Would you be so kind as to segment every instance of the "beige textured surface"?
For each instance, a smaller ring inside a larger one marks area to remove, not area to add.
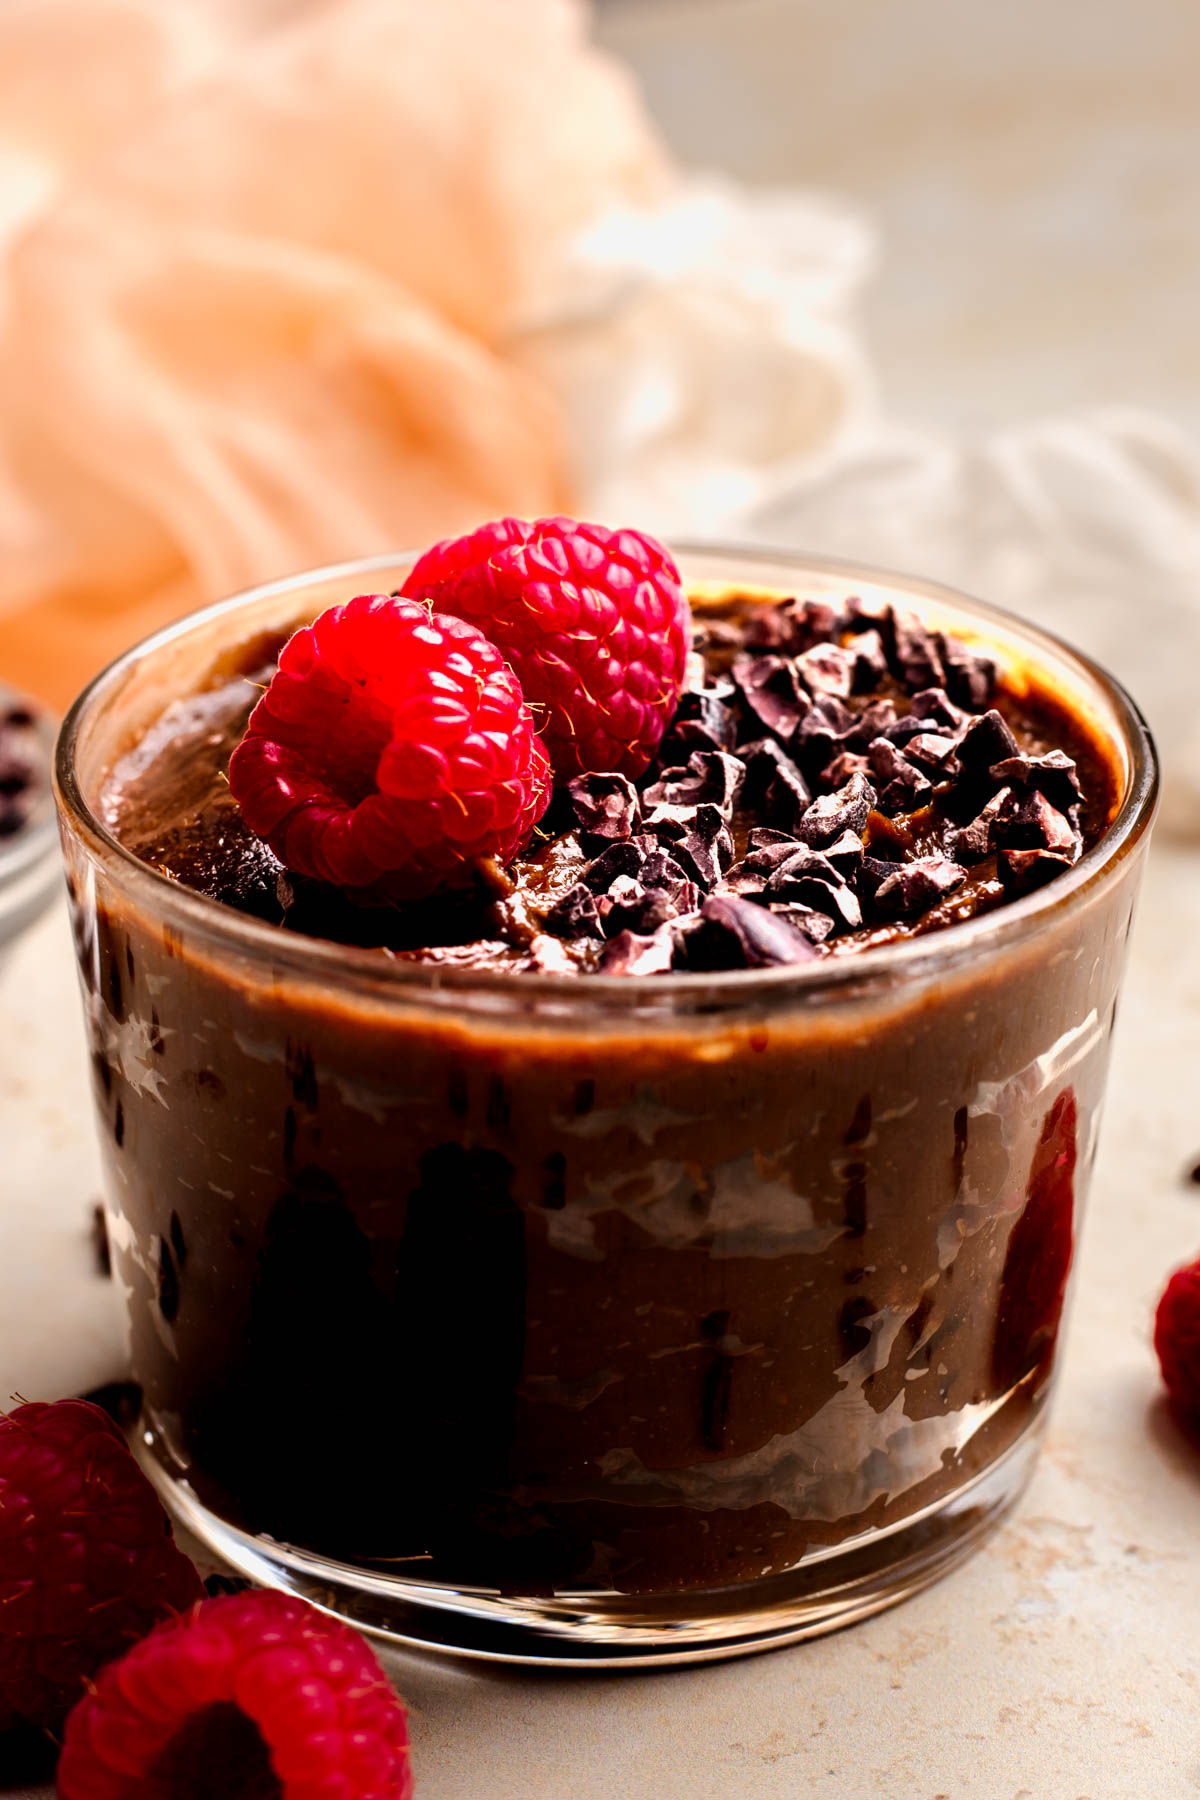
[[[1194,324],[1200,299],[1200,110],[1196,105],[1200,9],[1179,0],[793,0],[611,0],[601,8],[601,40],[634,62],[654,113],[674,150],[692,165],[724,168],[748,180],[812,183],[859,201],[881,226],[883,259],[864,322],[891,411],[908,422],[989,428],[1033,412],[1119,401],[1145,404],[1200,427],[1200,341]]]
[[[1200,1614],[1194,1600],[1200,1520],[1200,1462],[1163,1413],[1147,1338],[1151,1309],[1166,1269],[1200,1246],[1200,1190],[1181,1179],[1200,1152],[1196,1075],[1200,1054],[1200,857],[1160,844],[1153,853],[1135,940],[1060,1392],[1046,1454],[1018,1514],[972,1563],[909,1604],[832,1638],[754,1659],[679,1673],[597,1677],[492,1673],[424,1658],[395,1658],[390,1665],[411,1710],[421,1800],[699,1800],[701,1795],[773,1800],[808,1794],[846,1800],[1148,1800],[1200,1791],[1200,1741],[1193,1728],[1200,1688]],[[71,1184],[91,1169],[76,997],[64,918],[56,913],[22,946],[0,985],[0,1143],[25,1146],[23,1182],[46,1170],[35,1195],[5,1187],[6,1206],[37,1197],[72,1220],[80,1198]],[[30,1093],[27,1046],[54,1041],[63,1085],[43,1061],[40,1093]],[[60,1303],[55,1328],[69,1337],[76,1328]]]

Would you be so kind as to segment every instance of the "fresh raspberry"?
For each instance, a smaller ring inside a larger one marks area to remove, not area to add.
[[[175,1546],[163,1508],[111,1419],[95,1405],[77,1399],[49,1404],[24,1404],[0,1419],[0,1730],[19,1724],[56,1727],[83,1690],[85,1679],[169,1614],[189,1607],[204,1594],[194,1567]]]
[[[550,798],[548,761],[517,679],[497,649],[468,622],[440,615],[414,600],[368,594],[328,610],[288,640],[277,670],[230,762],[229,783],[250,829],[265,840],[288,868],[373,898],[408,899],[469,882],[480,858],[510,860],[522,846]]]
[[[1158,1305],[1155,1324],[1154,1343],[1167,1392],[1180,1418],[1191,1428],[1200,1430],[1200,1258],[1176,1271],[1169,1280]]]
[[[222,1800],[408,1800],[412,1787],[405,1713],[363,1638],[294,1595],[254,1591],[209,1600],[187,1616],[162,1625],[105,1672],[68,1719],[58,1773],[58,1800],[176,1800],[201,1794]]]
[[[634,777],[646,769],[679,702],[691,640],[690,612],[677,568],[662,544],[634,530],[613,530],[564,518],[547,518],[529,524],[509,518],[492,523],[466,537],[437,544],[418,560],[403,587],[404,594],[427,600],[476,624],[506,655],[518,675],[548,749],[557,781],[563,782],[582,772],[617,771]]]
[[[1048,1366],[1054,1351],[1074,1249],[1074,1179],[1077,1157],[1077,1104],[1073,1088],[1063,1089],[1045,1117],[1029,1173],[1026,1204],[1010,1235],[1002,1277],[993,1350],[993,1380],[1002,1392],[1036,1368]]]

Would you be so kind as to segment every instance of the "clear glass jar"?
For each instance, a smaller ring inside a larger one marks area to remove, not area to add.
[[[944,932],[795,968],[631,980],[448,970],[298,937],[197,896],[139,864],[102,826],[95,806],[106,771],[171,700],[194,689],[232,643],[300,622],[350,593],[399,586],[404,559],[375,559],[277,583],[188,618],[119,659],[76,702],[59,742],[58,789],[108,1177],[115,1267],[128,1303],[133,1373],[144,1391],[141,1453],[177,1517],[229,1563],[408,1643],[511,1660],[615,1666],[737,1654],[824,1631],[904,1598],[959,1561],[1012,1504],[1030,1473],[1046,1414],[1069,1263],[1091,1162],[1127,935],[1157,790],[1153,747],[1137,711],[1114,681],[1064,645],[995,610],[931,586],[832,563],[683,550],[689,583],[898,602],[992,651],[1017,680],[1029,669],[1091,726],[1117,774],[1119,813],[1101,842],[1047,888]]]

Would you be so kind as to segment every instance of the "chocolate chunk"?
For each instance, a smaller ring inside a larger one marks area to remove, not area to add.
[[[946,675],[945,686],[953,701],[973,712],[978,712],[991,705],[996,685],[996,664],[991,658],[973,652],[956,637],[938,633],[937,641]]]
[[[800,770],[773,738],[758,740],[741,748],[738,753],[747,771],[741,804],[769,819],[780,828],[790,831],[811,800],[811,794]]]
[[[898,866],[880,883],[874,895],[874,906],[885,917],[908,919],[917,917],[961,885],[967,879],[967,871],[958,864],[938,855],[930,855]]]
[[[584,871],[583,880],[594,893],[604,892],[619,875],[638,875],[646,857],[645,851],[635,842],[626,840],[611,844]]]
[[[662,801],[654,806],[645,819],[646,834],[657,844],[673,843],[681,839],[693,825],[698,808],[694,805],[681,805]]]
[[[855,654],[831,643],[820,643],[805,651],[795,658],[795,664],[802,680],[812,694],[825,693],[843,700],[850,695],[856,664]]]
[[[728,891],[749,896],[761,894],[774,871],[793,857],[802,847],[797,840],[789,835],[775,833],[757,832],[752,834],[752,842],[745,858],[727,871],[720,884],[721,891]],[[768,837],[776,841],[754,844],[753,838]]]
[[[672,857],[657,847],[647,858],[639,873],[639,879],[646,889],[660,888],[669,893],[688,882],[685,870]]]
[[[774,735],[784,742],[789,741],[813,704],[802,688],[795,668],[791,661],[777,655],[744,655],[735,658],[732,677],[750,713]]]
[[[927,729],[927,722],[911,713],[906,713],[897,717],[879,734],[898,747],[903,749],[913,737],[923,734]]]
[[[1067,812],[1081,801],[1082,793],[1074,760],[1059,749],[1040,756],[1011,755],[991,765],[989,772],[992,780],[1035,789],[1045,795],[1050,804],[1062,812]]]
[[[791,834],[781,830],[767,827],[753,827],[749,834],[748,844],[751,851],[790,842],[794,845],[795,841]]]
[[[823,790],[831,791],[841,787],[854,776],[860,776],[869,781],[871,774],[871,766],[867,756],[851,751],[841,751],[822,772],[819,779],[819,785]]]
[[[810,939],[812,943],[819,945],[825,941],[835,929],[835,922],[830,914],[796,904],[771,902],[768,909],[773,916],[784,919]]]
[[[697,751],[690,754],[686,769],[667,769],[652,786],[644,790],[643,801],[652,806],[662,803],[684,806],[713,803],[727,821],[731,818],[745,778],[745,766],[737,757],[721,751]]]
[[[1015,893],[1025,893],[1043,885],[1055,876],[1068,870],[1074,861],[1074,856],[1039,848],[1003,849],[998,853],[998,865],[1007,889]]]
[[[792,901],[828,914],[835,923],[853,928],[861,924],[861,910],[856,896],[827,857],[803,845],[793,856],[782,863],[769,878],[765,891],[769,901]]]
[[[944,780],[957,773],[956,742],[953,737],[931,732],[923,732],[914,735],[904,744],[903,755],[920,770],[936,780]]]
[[[932,786],[926,777],[906,759],[890,738],[875,739],[870,748],[869,759],[876,783],[877,806],[884,814],[911,812],[928,803],[932,795]]]
[[[681,935],[681,952],[688,968],[700,970],[777,966],[809,961],[818,954],[812,940],[786,919],[744,899],[723,895],[705,899],[697,922]]]
[[[853,659],[852,692],[869,692],[877,686],[887,673],[887,656],[883,639],[878,629],[869,629],[860,633],[855,639],[851,648]]]
[[[824,854],[833,867],[849,882],[853,882],[864,854],[862,838],[853,831],[847,831],[825,847]]]
[[[567,791],[581,834],[587,839],[621,841],[634,836],[640,829],[640,812],[637,794],[631,781],[620,773],[586,773],[575,777],[567,785]]]
[[[801,842],[815,849],[822,849],[847,832],[860,834],[876,801],[876,792],[863,774],[857,772],[841,787],[814,800],[797,823],[795,833]]]
[[[897,873],[900,866],[897,861],[877,858],[865,853],[856,875],[856,889],[861,901],[872,903],[882,883]]]
[[[1072,862],[1078,854],[1080,842],[1077,832],[1067,817],[1050,803],[1041,791],[1034,789],[1024,795],[996,829],[996,841],[1005,848],[1020,849],[1040,848],[1065,857]]]
[[[932,687],[941,687],[945,685],[946,676],[937,645],[933,637],[914,616],[904,615],[895,619],[893,659],[896,675],[912,692]]]
[[[737,736],[737,720],[735,712],[728,702],[736,694],[732,683],[723,682],[717,686],[684,692],[671,723],[667,740],[670,745],[678,744],[687,754],[693,749],[729,751],[735,747]]]
[[[813,775],[825,766],[843,746],[843,741],[856,725],[855,715],[835,696],[823,694],[816,698],[796,732],[793,746],[806,773]]]
[[[644,936],[628,930],[623,931],[607,944],[600,960],[599,971],[604,974],[627,976],[656,974],[670,971],[674,955],[674,939],[669,927]]]
[[[969,776],[977,778],[988,772],[998,763],[1018,754],[1018,746],[1012,732],[1000,713],[993,709],[975,718],[968,724],[959,741],[957,754],[963,770]],[[1004,778],[1000,777],[993,785],[1000,785]]]
[[[947,834],[947,848],[958,862],[969,864],[983,860],[996,846],[996,834],[998,825],[1011,814],[1015,806],[1015,797],[1012,788],[1002,787],[989,801],[979,814],[968,824]]]
[[[672,844],[672,855],[690,877],[705,889],[711,888],[733,862],[734,850],[732,837],[717,808],[709,804],[696,808],[694,823],[684,836]]]
[[[843,735],[842,741],[847,751],[864,752],[872,741],[879,736],[890,736],[898,720],[897,708],[892,700],[884,698],[871,701],[855,719],[853,723]]]
[[[778,651],[794,655],[818,643],[830,641],[839,629],[840,617],[837,609],[827,602],[790,598],[776,606],[757,609],[747,624],[745,639],[747,645],[759,650]]]
[[[910,709],[913,716],[930,722],[929,729],[938,729],[950,734],[958,733],[968,722],[968,715],[950,700],[944,689],[935,687],[919,691],[913,696]]]
[[[600,918],[595,895],[585,883],[578,883],[562,895],[545,916],[546,929],[559,937],[572,938],[600,934]]]

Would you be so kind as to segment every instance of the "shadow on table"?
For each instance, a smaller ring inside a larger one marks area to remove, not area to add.
[[[1180,1421],[1166,1397],[1160,1394],[1147,1409],[1147,1424],[1150,1437],[1155,1447],[1175,1471],[1190,1476],[1200,1483],[1200,1438],[1190,1433]]]
[[[28,1730],[0,1732],[0,1796],[24,1791],[30,1783],[48,1783],[52,1781],[58,1752],[58,1744],[43,1732]]]

